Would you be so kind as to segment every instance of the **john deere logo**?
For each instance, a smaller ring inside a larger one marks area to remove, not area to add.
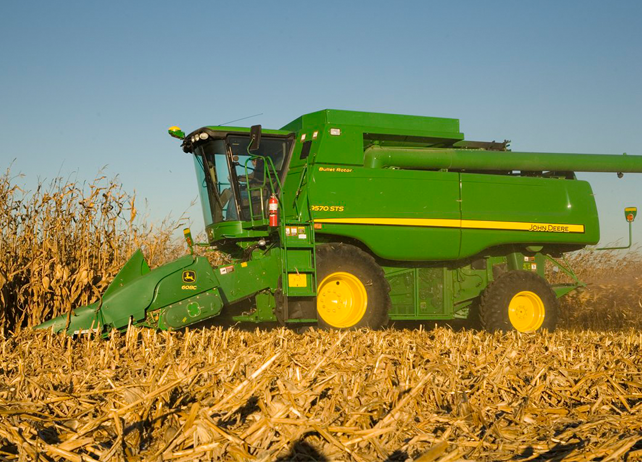
[[[182,281],[185,283],[192,283],[196,281],[196,272],[192,270],[187,270],[182,272]]]

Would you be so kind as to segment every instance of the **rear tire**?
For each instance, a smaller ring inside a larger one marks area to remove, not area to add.
[[[388,323],[388,313],[391,307],[390,287],[382,269],[376,262],[372,256],[355,246],[339,243],[319,245],[316,250],[318,284],[316,302],[318,326],[325,329],[353,329],[365,327],[376,329],[383,327]]]
[[[557,326],[559,305],[555,294],[548,283],[536,273],[525,271],[511,271],[502,275],[487,287],[482,296],[479,306],[479,316],[484,330],[509,332],[513,330],[526,333],[546,329],[553,331]]]

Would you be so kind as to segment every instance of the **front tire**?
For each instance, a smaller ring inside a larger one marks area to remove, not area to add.
[[[318,284],[316,302],[318,325],[325,329],[349,329],[366,327],[376,329],[383,327],[388,323],[388,313],[391,307],[390,288],[383,271],[371,255],[354,246],[340,243],[332,243],[319,245],[316,250]]]
[[[546,329],[553,331],[557,325],[559,306],[556,296],[549,284],[545,280],[535,273],[524,271],[512,271],[502,275],[487,287],[482,296],[479,307],[479,313],[482,326],[485,330],[506,332],[514,330],[525,333]]]

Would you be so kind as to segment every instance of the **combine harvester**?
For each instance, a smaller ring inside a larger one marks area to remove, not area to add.
[[[577,179],[574,172],[642,173],[642,156],[509,152],[507,143],[465,141],[457,119],[325,110],[300,117],[279,130],[218,126],[202,127],[186,136],[178,127],[169,128],[170,135],[183,140],[182,149],[194,159],[208,241],[207,245],[229,254],[230,263],[213,268],[205,257],[195,256],[189,230],[184,231],[191,254],[151,271],[140,250],[135,253],[97,302],[39,325],[69,334],[127,328],[129,324],[159,329],[177,329],[213,318],[228,322],[279,322],[286,325],[318,325],[323,328],[379,328],[391,321],[447,320],[479,315],[484,329],[527,332],[556,328],[559,298],[583,285],[559,259],[565,254],[599,242],[599,222],[591,185]],[[576,281],[571,284],[548,284],[544,271],[547,260]],[[625,212],[629,227],[637,211],[630,207]]]

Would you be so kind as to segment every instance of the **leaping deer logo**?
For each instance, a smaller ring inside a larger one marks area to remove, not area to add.
[[[192,283],[196,281],[196,275],[195,271],[189,270],[183,271],[181,280],[185,283]]]

